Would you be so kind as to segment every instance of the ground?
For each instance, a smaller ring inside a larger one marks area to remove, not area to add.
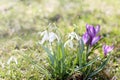
[[[106,42],[106,43],[111,45],[112,43],[115,47],[114,50],[114,54],[112,54],[112,56],[113,60],[109,63],[111,67],[110,66],[110,71],[107,71],[111,74],[109,75],[116,76],[119,80],[120,76],[120,55],[120,24],[120,8],[119,3],[120,5],[120,0],[103,0],[105,1],[99,0],[1,0],[0,3],[0,66],[0,79],[7,80],[15,80],[42,79],[43,75],[40,76],[39,70],[35,69],[37,68],[32,68],[34,67],[29,61],[27,62],[23,56],[24,54],[30,57],[34,60],[41,64],[46,64],[45,60],[45,54],[39,46],[39,44],[38,44],[40,40],[39,32],[44,30],[47,26],[52,25],[57,26],[62,33],[64,35],[65,35],[70,32],[72,32],[76,24],[77,28],[77,34],[78,32],[81,36],[85,30],[85,25],[88,24],[86,23],[95,25],[99,24],[101,27],[101,32],[100,34],[105,37],[105,39],[103,43]],[[11,57],[14,57],[17,61],[19,63],[8,63]]]

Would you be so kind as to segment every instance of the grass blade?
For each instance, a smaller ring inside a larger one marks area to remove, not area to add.
[[[91,77],[95,75],[103,69],[107,63],[110,58],[110,54],[107,58],[102,64],[99,68],[89,75],[89,77]]]

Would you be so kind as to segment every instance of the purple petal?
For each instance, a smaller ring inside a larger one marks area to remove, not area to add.
[[[88,24],[86,24],[86,31],[88,29],[90,25]]]
[[[87,32],[89,36],[93,37],[96,36],[96,32],[94,26],[90,25],[87,27]]]
[[[100,25],[97,25],[95,29],[97,35],[99,33],[100,29]]]
[[[98,42],[100,40],[100,36],[96,36],[98,37],[95,37],[92,39],[91,46]]]
[[[105,57],[107,54],[107,52],[106,45],[102,45],[104,46],[102,47]]]
[[[104,52],[106,45],[103,45],[102,48]]]
[[[87,43],[89,39],[89,36],[86,32],[82,37],[82,39],[85,45]]]
[[[107,52],[111,52],[113,50],[114,46],[108,46],[107,48]]]
[[[105,57],[107,54],[107,53],[111,52],[113,50],[114,46],[103,45],[103,49]]]

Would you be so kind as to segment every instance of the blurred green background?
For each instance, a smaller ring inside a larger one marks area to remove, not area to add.
[[[55,24],[64,35],[74,30],[75,25],[78,27],[77,31],[81,36],[85,30],[85,27],[86,23],[94,25],[98,25],[97,24],[101,25],[101,32],[100,34],[105,37],[105,42],[109,44],[114,44],[115,48],[113,56],[112,67],[115,76],[117,76],[119,80],[120,70],[120,20],[120,0],[0,0],[0,65],[1,63],[0,72],[0,78],[5,80],[10,79],[14,80],[25,79],[25,80],[31,78],[31,74],[33,76],[40,77],[38,72],[33,69],[26,69],[29,67],[29,63],[23,62],[22,58],[19,54],[23,52],[24,53],[34,53],[34,55],[29,55],[36,59],[38,59],[37,58],[39,54],[39,59],[43,58],[44,54],[38,52],[38,50],[36,44],[39,40],[39,37],[38,32],[44,30],[51,22],[51,24]],[[7,65],[7,61],[11,56],[15,56],[19,62],[17,66],[13,65]],[[3,63],[5,68],[2,68]],[[21,70],[24,69],[26,70]]]

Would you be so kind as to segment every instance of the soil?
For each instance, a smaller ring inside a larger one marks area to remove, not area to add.
[[[83,80],[83,76],[79,73],[75,73],[66,80]]]

